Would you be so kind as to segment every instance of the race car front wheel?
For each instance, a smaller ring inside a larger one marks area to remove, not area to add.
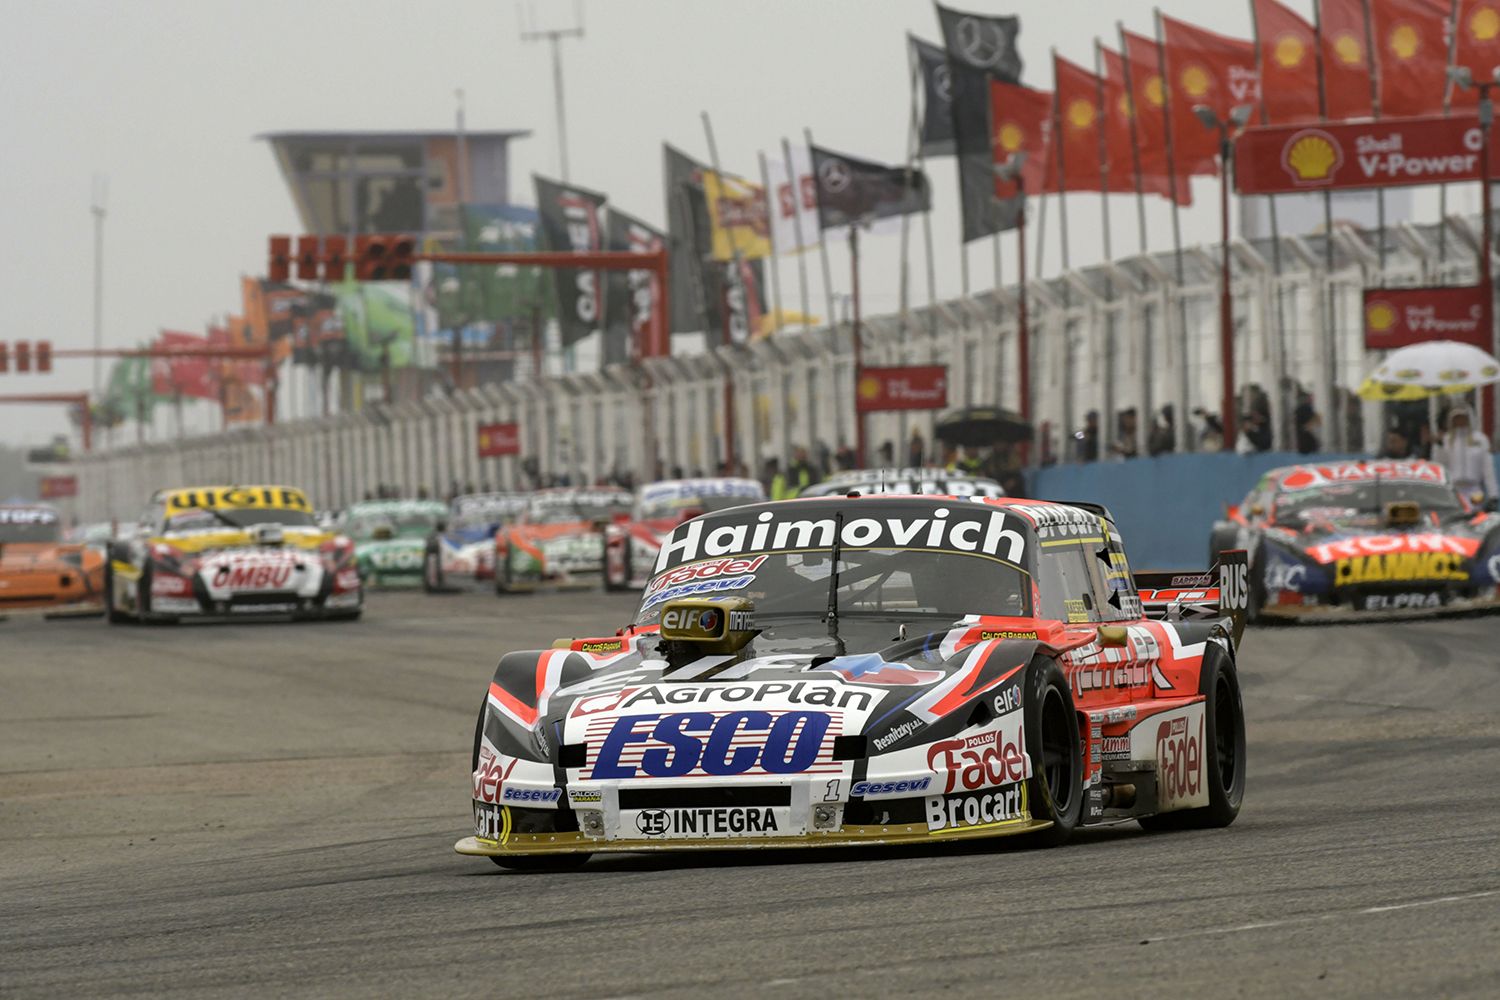
[[[112,624],[123,624],[132,621],[131,616],[117,609],[115,591],[115,576],[112,566],[112,561],[107,554],[104,579],[104,596],[106,613],[108,622]]]
[[[429,593],[438,593],[445,591],[445,583],[440,554],[436,549],[428,549],[424,555],[423,576],[424,589]]]
[[[1246,749],[1243,707],[1235,667],[1229,655],[1217,644],[1209,642],[1203,657],[1199,691],[1205,696],[1205,746],[1204,779],[1209,795],[1209,804],[1198,808],[1170,812],[1141,818],[1140,825],[1150,831],[1215,828],[1227,827],[1236,818],[1243,800],[1246,769]]]
[[[1029,811],[1034,819],[1050,821],[1053,826],[1030,836],[1037,846],[1057,846],[1067,841],[1080,822],[1084,796],[1082,755],[1078,721],[1067,681],[1057,664],[1051,660],[1036,659],[1028,667],[1024,706],[1025,743],[1032,767],[1032,776],[1026,783]]]

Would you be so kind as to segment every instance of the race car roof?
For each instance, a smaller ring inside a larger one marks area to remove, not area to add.
[[[1381,481],[1392,482],[1417,482],[1445,485],[1448,481],[1445,468],[1441,464],[1423,460],[1381,460],[1352,460],[1295,465],[1270,470],[1266,475],[1280,492],[1291,492],[1341,484]]]
[[[223,509],[244,508],[261,508],[294,510],[312,513],[313,508],[302,490],[278,485],[228,485],[179,488],[158,491],[154,499],[164,503],[169,513],[197,508]]]

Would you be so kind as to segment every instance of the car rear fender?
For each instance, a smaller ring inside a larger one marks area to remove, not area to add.
[[[1207,571],[1146,571],[1133,574],[1146,618],[1168,621],[1218,621],[1237,649],[1240,642],[1248,615],[1250,586],[1248,554],[1243,548],[1221,552],[1217,563]]]

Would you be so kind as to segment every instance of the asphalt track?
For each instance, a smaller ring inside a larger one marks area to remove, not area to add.
[[[435,596],[379,594],[358,624],[109,627],[100,620],[0,622],[0,995],[690,996],[775,993],[782,995],[1492,996],[1500,979],[1500,789],[1500,618],[1251,630],[1241,660],[1251,756],[1246,807],[1225,831],[1147,835],[1131,823],[1050,851],[1014,850],[1001,841],[965,848],[605,857],[571,874],[512,874],[450,850],[469,827],[467,757],[474,715],[498,653],[626,621],[632,601],[614,596]]]

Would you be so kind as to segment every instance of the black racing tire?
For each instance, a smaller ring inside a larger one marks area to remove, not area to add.
[[[1248,568],[1249,586],[1245,621],[1247,625],[1257,623],[1261,617],[1261,611],[1265,604],[1266,594],[1264,582],[1264,560],[1257,562],[1252,560]]]
[[[495,574],[495,591],[497,595],[505,595],[511,592],[512,580],[512,573],[509,547],[507,547],[504,557],[496,559]]]
[[[133,620],[129,615],[116,608],[114,597],[114,573],[112,567],[112,555],[107,552],[104,570],[104,602],[107,621],[111,624],[127,624]]]
[[[428,593],[439,593],[446,592],[447,588],[442,567],[440,552],[435,548],[428,548],[424,554],[423,569],[423,588]]]
[[[1229,826],[1238,815],[1243,801],[1246,771],[1246,741],[1242,699],[1234,662],[1220,645],[1210,642],[1204,655],[1200,679],[1200,692],[1205,696],[1204,777],[1209,795],[1209,804],[1198,808],[1176,811],[1139,818],[1140,826],[1150,831],[1221,828]]]
[[[577,870],[587,862],[591,854],[581,852],[537,855],[489,856],[491,861],[499,867],[516,872],[563,872]]]
[[[1212,567],[1217,564],[1221,552],[1238,548],[1238,528],[1231,522],[1217,522],[1211,531],[1208,556],[1205,566]]]
[[[1085,796],[1082,747],[1077,714],[1074,708],[1070,686],[1060,668],[1052,659],[1037,658],[1028,666],[1023,695],[1026,750],[1031,760],[1033,775],[1026,782],[1028,808],[1034,819],[1051,821],[1052,826],[1028,836],[1028,844],[1039,847],[1054,847],[1065,843],[1080,824]]]

